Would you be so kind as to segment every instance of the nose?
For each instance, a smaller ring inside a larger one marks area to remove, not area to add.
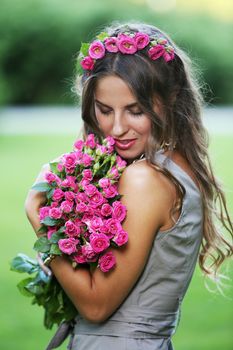
[[[127,132],[129,128],[126,116],[125,117],[124,113],[118,112],[116,112],[114,116],[112,128],[112,136],[114,137],[118,137],[123,135]]]

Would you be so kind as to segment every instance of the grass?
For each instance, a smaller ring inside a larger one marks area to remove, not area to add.
[[[21,296],[16,287],[17,282],[21,279],[19,275],[9,271],[9,261],[19,252],[24,252],[33,257],[34,253],[32,247],[35,237],[24,213],[24,202],[26,194],[33,182],[42,165],[62,153],[71,150],[73,141],[72,136],[49,136],[0,136],[1,172],[0,190],[1,196],[0,212],[1,216],[1,233],[2,239],[0,269],[1,282],[0,295],[0,329],[1,349],[6,350],[40,350],[45,348],[54,331],[47,331],[42,327],[43,317],[43,310],[35,306],[30,306],[30,300]],[[199,269],[197,268],[189,290],[183,304],[181,321],[177,333],[174,337],[174,343],[177,350],[229,350],[233,348],[232,332],[233,310],[233,300],[208,292],[204,285]],[[217,173],[224,182],[231,211],[233,211],[233,178],[232,165],[230,161],[233,144],[232,136],[214,136],[211,145],[211,153]],[[232,288],[225,291],[229,297],[232,293]],[[65,350],[65,344],[60,349]]]

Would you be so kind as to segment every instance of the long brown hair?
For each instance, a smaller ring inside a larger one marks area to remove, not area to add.
[[[96,61],[94,69],[89,77],[85,72],[82,78],[82,116],[84,123],[84,134],[94,132],[97,136],[102,137],[101,131],[98,127],[94,110],[94,93],[97,80],[108,75],[117,75],[129,85],[142,109],[152,120],[152,136],[148,141],[148,145],[145,154],[149,163],[154,166],[171,180],[176,187],[179,199],[183,198],[185,190],[169,171],[154,163],[154,153],[159,150],[163,142],[175,145],[176,149],[189,163],[198,183],[203,198],[204,218],[202,243],[199,258],[199,264],[204,273],[211,276],[217,276],[217,270],[226,258],[232,255],[233,249],[232,245],[225,237],[224,232],[220,232],[215,222],[216,217],[224,227],[233,238],[233,226],[228,213],[224,194],[213,172],[208,153],[208,137],[202,122],[201,115],[203,100],[197,80],[193,74],[191,62],[187,55],[164,33],[154,26],[140,23],[126,24],[116,24],[104,29],[111,36],[115,36],[126,31],[146,33],[150,36],[160,35],[166,38],[175,49],[175,59],[168,63],[161,59],[153,61],[148,58],[146,48],[137,52],[133,55],[123,55],[119,53],[108,53],[101,59]],[[163,110],[163,119],[154,112],[154,103],[156,97],[159,101]]]

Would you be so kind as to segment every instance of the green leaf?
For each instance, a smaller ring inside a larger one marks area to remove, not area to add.
[[[57,243],[59,240],[64,238],[64,233],[60,232],[55,232],[57,233],[53,233],[49,241],[49,242],[53,243]]]
[[[57,244],[52,244],[50,250],[50,254],[58,255],[62,255],[62,253],[59,248]]]
[[[39,265],[36,260],[31,259],[27,256],[23,254],[18,254],[11,262],[11,270],[14,271],[21,273],[25,273],[24,272],[31,274],[37,271],[39,267]]]
[[[48,216],[46,217],[40,222],[47,226],[54,226],[58,224],[56,223],[58,223],[56,219],[53,219]]]
[[[37,230],[37,233],[47,233],[47,227],[43,225]]]
[[[32,279],[34,278],[28,278],[21,280],[17,285],[17,286],[21,294],[27,297],[32,297],[34,294],[26,289],[27,285],[34,280]]]
[[[109,37],[108,33],[106,32],[101,32],[98,36],[97,34],[97,39],[101,41],[104,41],[105,38]]]
[[[57,161],[53,161],[55,162],[51,162],[49,163],[51,171],[55,174],[57,175],[60,174],[60,173],[57,168],[57,165],[60,163]]]
[[[51,245],[49,241],[46,237],[40,237],[35,243],[33,249],[39,252],[46,253],[50,251],[50,247]]]
[[[56,189],[52,188],[48,191],[47,190],[47,195],[46,193],[47,199],[51,199],[55,190]]]
[[[81,43],[80,53],[84,56],[87,56],[88,55],[88,51],[90,46],[90,43]]]
[[[32,189],[36,190],[40,192],[46,192],[50,190],[51,186],[46,182],[39,182],[32,186]]]
[[[43,294],[44,290],[43,286],[38,283],[36,283],[33,281],[32,281],[26,285],[25,288],[28,291],[34,295],[38,295]]]

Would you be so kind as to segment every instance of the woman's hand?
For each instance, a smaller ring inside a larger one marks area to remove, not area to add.
[[[39,218],[39,211],[40,207],[44,205],[46,202],[46,197],[45,193],[36,191],[36,190],[31,189],[28,193],[25,202],[25,208],[26,214],[35,232],[38,237],[43,236],[43,234],[39,233],[38,232],[38,231],[41,226]],[[35,184],[39,182],[45,181],[45,180],[44,176],[46,172],[50,170],[49,164],[45,164],[42,168],[35,182]]]

